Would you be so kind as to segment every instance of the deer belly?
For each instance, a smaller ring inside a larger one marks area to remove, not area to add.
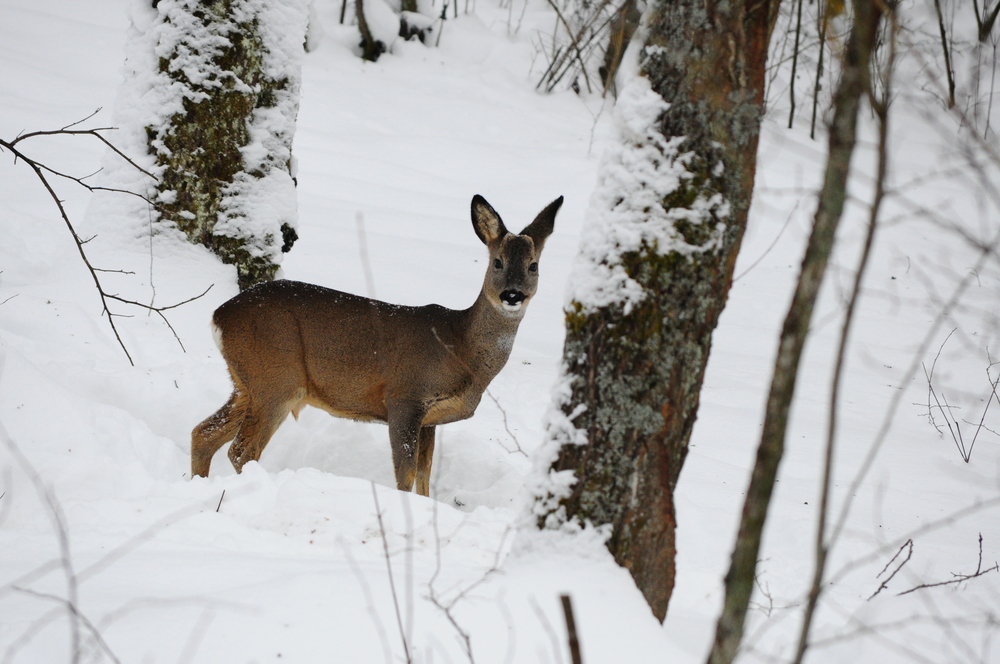
[[[334,416],[361,421],[387,421],[385,393],[385,384],[381,382],[343,380],[335,381],[327,380],[320,384],[310,381],[307,397],[302,402],[322,409]]]

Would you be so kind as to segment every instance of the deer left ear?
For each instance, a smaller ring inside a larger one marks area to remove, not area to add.
[[[500,239],[508,233],[500,217],[488,202],[478,194],[473,197],[471,205],[471,214],[473,226],[477,235],[483,243],[489,245]]]
[[[531,224],[530,224],[522,230],[521,234],[531,237],[534,243],[536,251],[540,253],[547,238],[552,232],[554,228],[554,219],[563,202],[563,197],[560,196],[539,213]]]

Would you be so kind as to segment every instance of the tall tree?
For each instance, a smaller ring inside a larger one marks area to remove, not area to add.
[[[726,301],[753,191],[767,49],[780,0],[650,0],[637,33],[637,62],[623,64],[623,82],[616,107],[618,140],[603,160],[574,273],[571,300],[567,310],[562,382],[548,424],[549,474],[536,493],[535,511],[541,526],[554,527],[570,519],[610,527],[607,545],[619,563],[628,568],[658,619],[663,620],[674,584],[675,524],[673,496],[694,424],[713,331]]]
[[[235,264],[241,289],[273,278],[283,251],[288,251],[297,236],[294,230],[296,211],[291,152],[299,96],[301,63],[307,19],[307,0],[160,0],[154,3],[158,14],[148,32],[150,45],[158,57],[158,71],[153,74],[151,94],[158,98],[161,118],[146,127],[149,152],[155,155],[159,178],[156,202],[161,221],[171,223],[186,234],[190,240],[208,247],[227,263]]]
[[[783,325],[755,464],[746,494],[739,530],[726,577],[724,602],[708,664],[728,664],[733,661],[742,638],[744,622],[754,584],[762,534],[783,451],[789,413],[796,383],[797,371],[808,333],[812,314],[847,196],[847,181],[855,144],[859,110],[866,95],[871,91],[870,61],[878,40],[883,13],[893,8],[893,0],[853,0],[854,16],[850,36],[844,51],[840,79],[832,101],[833,117],[829,128],[827,163],[812,230],[803,259],[799,279]],[[807,646],[808,626],[816,606],[826,553],[825,515],[820,517],[817,574],[806,605],[803,630],[794,661],[802,662]],[[829,446],[825,472],[830,472]],[[880,188],[884,172],[884,162],[880,167]],[[884,122],[884,107],[877,111]],[[827,444],[832,446],[832,430]]]

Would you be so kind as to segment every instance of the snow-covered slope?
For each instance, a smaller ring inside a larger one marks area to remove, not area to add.
[[[59,191],[95,265],[133,274],[102,273],[111,292],[164,306],[212,288],[205,297],[167,313],[184,350],[158,316],[121,306],[116,323],[137,365],[130,366],[101,314],[100,299],[53,204],[30,170],[2,154],[0,171],[0,662],[70,662],[75,640],[98,662],[313,662],[468,661],[467,642],[476,662],[568,662],[559,593],[572,595],[586,662],[700,662],[708,646],[756,439],[778,329],[796,273],[824,150],[801,130],[765,123],[757,197],[730,300],[717,332],[697,426],[678,492],[678,584],[665,627],[654,620],[626,571],[616,567],[594,535],[515,535],[514,529],[562,347],[562,304],[610,115],[599,98],[534,92],[535,31],[550,30],[555,18],[546,2],[531,1],[515,34],[506,8],[489,1],[444,25],[439,49],[400,40],[374,65],[356,58],[357,28],[338,25],[339,2],[316,1],[325,36],[305,60],[297,135],[299,241],[283,262],[284,276],[366,294],[361,229],[377,297],[397,303],[468,307],[480,288],[486,255],[468,220],[471,195],[483,194],[516,230],[558,194],[567,197],[541,261],[541,287],[521,327],[511,358],[473,418],[440,429],[432,500],[395,492],[386,428],[338,420],[312,409],[282,426],[261,459],[236,476],[221,451],[209,479],[188,479],[190,429],[224,402],[231,386],[207,325],[212,310],[236,292],[235,273],[204,251],[164,234],[150,239],[147,219],[122,212],[137,208],[59,182]],[[946,323],[920,348],[937,309],[928,292],[947,298],[951,284],[975,271],[961,325],[937,363],[942,388],[977,423],[988,394],[986,349],[993,344],[997,275],[949,231],[902,212],[913,201],[988,235],[997,211],[957,178],[909,186],[880,239],[852,347],[841,415],[836,501],[855,500],[830,569],[838,575],[819,617],[813,661],[990,661],[1000,573],[899,597],[898,591],[976,571],[980,532],[986,569],[1000,552],[996,509],[973,511],[935,530],[925,529],[955,511],[997,497],[1000,460],[995,434],[982,432],[969,465],[926,421],[926,381],[906,374],[914,360],[930,363],[953,324]],[[104,107],[87,126],[112,125],[129,25],[129,0],[0,0],[0,138],[66,125]],[[842,303],[863,229],[864,205],[853,203],[808,351],[749,627],[751,656],[769,661],[791,652],[811,565],[830,368]],[[936,134],[903,98],[897,140],[897,183],[958,162],[946,130]],[[76,176],[96,171],[106,156],[103,146],[83,136],[24,143],[31,155]],[[859,488],[849,485],[896,394],[900,408],[875,464]],[[877,597],[881,570],[909,537],[913,558]],[[866,201],[872,168],[870,143],[859,157],[854,196]],[[64,605],[69,597],[86,620],[73,621]]]

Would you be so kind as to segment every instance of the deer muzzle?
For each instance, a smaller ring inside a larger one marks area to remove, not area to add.
[[[500,295],[501,302],[504,308],[509,311],[516,311],[520,309],[526,298],[525,294],[518,290],[511,289],[503,291]]]

